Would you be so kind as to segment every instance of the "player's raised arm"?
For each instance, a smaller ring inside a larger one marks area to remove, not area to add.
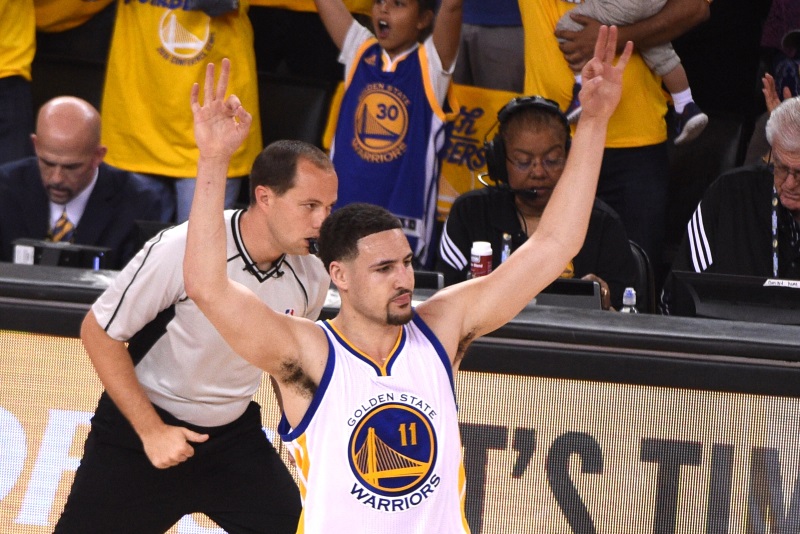
[[[230,72],[230,63],[226,58],[222,63],[218,84],[214,85],[214,64],[207,65],[203,94],[203,104],[199,98],[200,90],[198,84],[193,85],[191,93],[191,107],[194,118],[194,132],[200,155],[198,162],[195,193],[190,214],[184,268],[184,278],[187,294],[194,300],[218,299],[224,293],[229,282],[226,270],[226,233],[223,220],[224,196],[228,167],[233,154],[248,135],[251,117],[234,94],[226,98],[227,85]]]
[[[537,294],[562,273],[565,266],[579,251],[585,238],[599,175],[608,121],[619,102],[622,90],[622,74],[632,51],[632,43],[628,44],[618,62],[614,64],[617,32],[614,26],[601,28],[595,48],[594,56],[583,70],[584,85],[580,97],[586,114],[578,124],[564,171],[543,214],[537,230],[528,241],[490,275],[472,280],[446,288],[418,307],[418,312],[431,326],[442,341],[453,359],[457,357],[457,348],[465,340],[481,336],[501,326],[511,319]]]
[[[197,182],[189,219],[186,252],[184,260],[184,280],[187,296],[192,299],[232,348],[245,359],[269,372],[276,371],[281,354],[294,351],[296,346],[284,351],[286,345],[293,343],[292,330],[286,323],[293,322],[289,317],[274,312],[245,287],[230,280],[227,275],[226,234],[223,215],[225,186],[229,161],[248,134],[251,118],[235,95],[225,96],[231,63],[223,59],[218,82],[214,86],[214,66],[209,64],[205,79],[203,101],[201,105],[197,83],[192,89],[191,102],[196,140],[200,151],[197,174]],[[259,332],[265,335],[252,335]]]

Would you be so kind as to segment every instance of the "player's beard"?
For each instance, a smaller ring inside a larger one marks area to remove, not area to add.
[[[409,306],[407,310],[402,311],[393,313],[391,309],[387,309],[387,316],[386,320],[388,325],[396,325],[401,326],[406,324],[412,320],[414,313],[413,307]],[[399,294],[411,293],[407,291],[403,291]]]

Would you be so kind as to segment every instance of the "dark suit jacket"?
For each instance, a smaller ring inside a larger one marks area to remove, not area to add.
[[[159,201],[154,192],[144,188],[139,180],[128,173],[102,163],[99,168],[98,179],[74,234],[74,243],[111,248],[111,252],[107,256],[106,268],[119,269],[136,253],[139,241],[135,220],[159,220]],[[49,228],[49,202],[41,178],[37,158],[31,157],[0,166],[0,261],[13,262],[13,240],[20,238],[46,239]]]

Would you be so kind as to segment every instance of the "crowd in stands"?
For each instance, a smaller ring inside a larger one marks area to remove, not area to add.
[[[254,119],[250,136],[231,162],[225,206],[246,205],[250,167],[265,143],[262,109],[285,106],[285,102],[265,101],[258,87],[264,76],[325,85],[331,103],[330,146],[320,139],[312,141],[329,152],[339,177],[339,206],[365,200],[381,205],[400,218],[419,268],[444,271],[447,284],[466,278],[471,241],[490,240],[499,265],[503,233],[511,234],[511,252],[529,237],[569,148],[569,129],[560,132],[562,116],[569,124],[580,120],[580,68],[590,59],[600,23],[620,23],[620,49],[630,39],[637,48],[625,74],[622,100],[609,123],[593,221],[614,237],[596,237],[591,227],[585,246],[562,276],[598,278],[610,308],[620,309],[622,291],[631,279],[629,239],[643,248],[651,262],[659,293],[672,267],[702,272],[710,268],[732,273],[798,278],[798,210],[800,152],[786,140],[796,117],[787,101],[800,94],[800,4],[792,0],[750,1],[670,0],[648,3],[651,12],[635,14],[621,1],[409,0],[188,0],[168,3],[67,0],[18,0],[0,2],[0,194],[5,195],[22,160],[47,185],[44,167],[53,161],[33,139],[42,135],[34,121],[50,72],[36,67],[63,57],[102,65],[104,75],[89,94],[73,94],[84,110],[100,109],[99,140],[93,147],[103,156],[56,162],[54,173],[70,172],[69,165],[92,161],[86,178],[96,192],[108,169],[116,168],[152,201],[139,211],[127,206],[126,218],[156,220],[167,226],[188,219],[198,154],[186,105],[190,84],[201,81],[207,63],[230,57],[237,67],[230,86]],[[486,186],[459,196],[449,214],[436,211],[442,158],[461,106],[457,90],[466,85],[521,98],[482,112],[496,120],[485,149],[502,147],[502,159],[483,151],[481,162],[491,158]],[[728,268],[710,243],[729,225],[731,184],[736,180],[751,187],[759,180],[771,206],[756,206],[779,223],[748,223],[739,242],[771,269],[751,268],[737,254]],[[36,202],[49,217],[7,239],[9,223],[0,218],[4,261],[11,261],[13,237],[47,239],[62,213],[73,212],[72,201],[39,192]],[[70,238],[79,243],[88,232],[79,217],[95,205],[84,200]],[[516,118],[515,102],[531,102],[540,97],[525,113],[546,117]],[[779,106],[786,117],[769,123],[770,112]],[[337,85],[344,84],[341,101],[332,99]],[[119,250],[119,269],[132,253]],[[615,260],[606,266],[595,263],[600,257]]]

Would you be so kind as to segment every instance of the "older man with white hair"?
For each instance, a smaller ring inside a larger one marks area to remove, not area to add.
[[[687,231],[672,265],[673,270],[756,276],[789,279],[800,279],[800,97],[787,99],[773,110],[766,126],[767,139],[771,148],[767,163],[737,168],[722,175],[708,188],[687,226]],[[672,297],[671,280],[667,280],[662,298],[662,310],[669,314]]]

